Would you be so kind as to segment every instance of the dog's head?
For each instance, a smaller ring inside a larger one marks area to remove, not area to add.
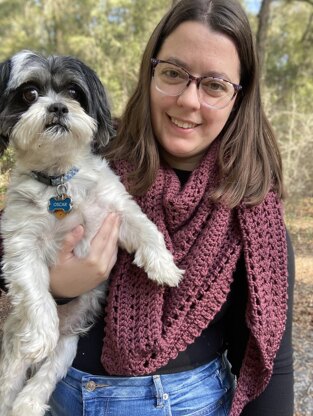
[[[98,151],[106,145],[113,132],[110,110],[104,88],[94,71],[76,58],[65,56],[53,56],[45,57],[30,51],[21,51],[8,60],[0,64],[0,154],[4,151],[10,141],[19,153],[34,152],[44,153],[67,152],[76,151],[82,147],[91,145],[94,151]]]

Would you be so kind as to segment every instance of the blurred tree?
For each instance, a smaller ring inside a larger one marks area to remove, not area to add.
[[[152,0],[79,0],[75,2],[68,0],[2,0],[0,4],[0,34],[2,41],[0,48],[0,60],[4,59],[21,49],[32,49],[45,54],[70,54],[78,57],[94,68],[109,90],[111,95],[115,114],[120,114],[127,99],[134,87],[140,62],[140,58],[148,38],[157,22],[165,12],[172,5],[172,0],[160,0],[156,2]]]
[[[70,0],[33,0],[36,11],[36,15],[40,16],[39,21],[40,31],[42,35],[41,39],[41,43],[46,53],[67,54],[74,54],[79,55],[83,47],[87,47],[92,45],[92,37],[90,31],[91,14],[96,1],[92,0],[77,0],[73,2]]]
[[[285,4],[283,15],[280,7],[273,2],[271,25],[268,34],[266,68],[266,86],[273,92],[272,99],[278,106],[286,107],[295,93],[297,97],[299,111],[305,111],[310,109],[313,90],[313,63],[312,59],[313,53],[313,7],[304,2],[294,2]]]
[[[127,100],[135,85],[142,52],[149,37],[156,24],[167,9],[180,0],[89,0],[78,0],[74,2],[67,0],[0,0],[0,62],[20,49],[33,49],[45,54],[54,53],[75,55],[95,69],[110,93],[113,106],[113,114],[118,116],[122,111]],[[293,193],[305,191],[313,195],[313,169],[310,157],[313,139],[312,118],[313,72],[313,0],[262,0],[259,15],[248,10],[249,17],[256,36],[260,58],[263,62],[263,85],[266,109],[278,135],[284,157],[287,182],[289,189]],[[7,169],[11,155],[3,161],[3,169]],[[244,6],[245,0],[239,0]]]
[[[28,47],[36,47],[37,43],[34,36],[34,29],[36,26],[35,24],[33,28],[30,24],[34,17],[29,7],[29,2],[23,2],[19,0],[4,0],[0,2],[0,36],[1,40],[0,51],[0,61],[11,55],[12,51],[22,49]]]
[[[259,20],[257,33],[256,35],[256,39],[258,51],[259,58],[261,67],[263,67],[263,64],[266,46],[266,42],[267,36],[270,17],[270,6],[273,0],[263,0],[261,4],[261,7],[259,13],[258,20]]]
[[[77,36],[84,40],[89,39],[85,45],[91,41],[89,30],[90,12],[93,3],[98,3],[94,0],[81,0],[74,2],[67,0],[28,0],[24,1],[20,0],[5,0],[0,3],[0,35],[3,42],[0,47],[0,56],[2,59],[11,55],[15,52],[21,49],[33,49],[45,53],[66,53],[68,54],[76,52],[76,46],[73,40]]]
[[[148,39],[157,23],[172,3],[168,0],[160,0],[157,2],[149,0],[108,0],[99,4],[93,13],[97,21],[93,34],[97,50],[96,67],[99,74],[107,86],[110,93],[114,98],[113,103],[115,114],[120,114],[137,80],[138,70],[140,64],[141,56]]]
[[[270,23],[267,35],[266,58],[265,57],[266,67],[264,83],[267,111],[277,134],[283,155],[286,185],[290,195],[296,196],[300,194],[309,196],[313,196],[313,169],[310,156],[313,150],[313,123],[311,107],[311,98],[313,94],[313,12],[312,3],[304,0],[296,1],[285,1],[272,3]]]

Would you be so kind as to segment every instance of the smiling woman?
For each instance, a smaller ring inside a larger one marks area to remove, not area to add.
[[[191,171],[195,169],[206,152],[208,147],[220,133],[229,117],[235,103],[234,97],[236,92],[229,82],[240,83],[240,61],[234,42],[228,37],[212,30],[202,23],[190,21],[181,24],[166,38],[156,58],[161,60],[174,63],[179,63],[183,71],[188,69],[195,77],[213,77],[228,80],[232,92],[226,95],[227,101],[222,103],[222,107],[218,106],[218,100],[213,100],[211,106],[204,97],[203,84],[207,78],[202,79],[201,83],[192,81],[176,95],[160,92],[158,85],[159,76],[157,64],[151,86],[151,103],[152,125],[156,138],[161,147],[162,158],[174,168]],[[223,84],[215,82],[215,89]],[[228,88],[222,90],[227,92]]]
[[[133,264],[133,257],[121,249],[116,259],[116,242],[113,237],[120,228],[117,222],[105,223],[105,233],[100,235],[92,252],[92,264],[75,258],[73,248],[79,239],[74,232],[68,235],[56,266],[51,269],[51,284],[55,292],[63,298],[69,295],[68,286],[86,287],[99,266],[105,263],[106,277],[111,270],[107,301],[101,317],[86,337],[80,337],[76,358],[66,377],[58,385],[50,401],[52,416],[87,415],[145,416],[170,414],[174,416],[293,416],[293,379],[291,338],[293,269],[293,253],[284,222],[282,202],[284,191],[280,156],[275,138],[262,107],[258,62],[251,27],[238,0],[181,0],[163,18],[153,32],[144,51],[137,85],[121,119],[116,136],[104,150],[113,168],[144,211],[162,233],[177,265],[186,271],[177,288],[165,288],[148,281],[143,270]]]

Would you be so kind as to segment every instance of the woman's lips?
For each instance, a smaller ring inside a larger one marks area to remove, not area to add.
[[[176,126],[180,128],[187,129],[191,129],[196,127],[199,126],[199,123],[195,123],[190,121],[181,120],[174,117],[169,116],[170,119],[172,123]]]

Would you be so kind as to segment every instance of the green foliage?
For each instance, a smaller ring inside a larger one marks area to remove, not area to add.
[[[120,115],[136,83],[142,52],[153,29],[164,13],[172,4],[173,0],[78,0],[74,2],[70,0],[0,0],[0,62],[20,49],[33,49],[45,54],[67,54],[76,56],[84,61],[96,71],[109,92],[114,115]],[[263,87],[267,113],[278,136],[285,162],[285,174],[289,190],[296,195],[298,191],[312,196],[313,170],[310,155],[313,140],[312,115],[313,77],[313,13],[312,0],[276,0],[271,3],[271,13],[264,68]],[[3,157],[1,171],[5,171],[14,162],[9,152]],[[258,28],[258,15],[249,11],[249,17],[255,34]],[[240,0],[244,6],[250,0]]]
[[[98,73],[104,82],[113,98],[113,107],[116,115],[120,114],[124,106],[136,83],[138,70],[142,53],[149,37],[154,27],[169,6],[169,0],[162,0],[157,2],[141,0],[108,0],[103,4],[99,3],[98,8],[94,10],[94,15],[97,20],[93,33],[97,49],[97,55],[95,64],[98,69]]]
[[[276,103],[279,107],[288,105],[293,95],[297,94],[298,110],[305,111],[309,109],[311,105],[311,93],[313,86],[313,23],[312,19],[313,13],[313,8],[305,2],[290,2],[284,7],[284,11],[282,14],[282,6],[274,1],[272,9],[272,21],[269,34],[267,52],[266,79],[266,86],[275,92],[277,99]]]
[[[171,0],[161,0],[157,2],[150,0],[80,0],[74,2],[70,0],[5,0],[0,3],[0,37],[2,41],[0,47],[0,60],[2,61],[17,51],[23,49],[32,49],[45,54],[66,54],[75,56],[83,60],[94,69],[105,84],[112,98],[113,111],[116,115],[120,114],[135,84],[141,55],[147,41],[154,27],[171,4]]]
[[[266,103],[267,112],[278,137],[283,157],[286,184],[289,195],[294,196],[298,195],[313,196],[313,170],[310,156],[313,151],[313,124],[312,105],[313,83],[313,6],[304,1],[281,1],[272,3],[270,29],[268,35],[266,54],[266,62],[264,82],[264,91],[267,98]]]
[[[15,160],[13,148],[8,148],[4,153],[1,158],[0,163],[0,175],[6,174],[11,168]],[[0,182],[0,188],[1,186],[1,180]]]

